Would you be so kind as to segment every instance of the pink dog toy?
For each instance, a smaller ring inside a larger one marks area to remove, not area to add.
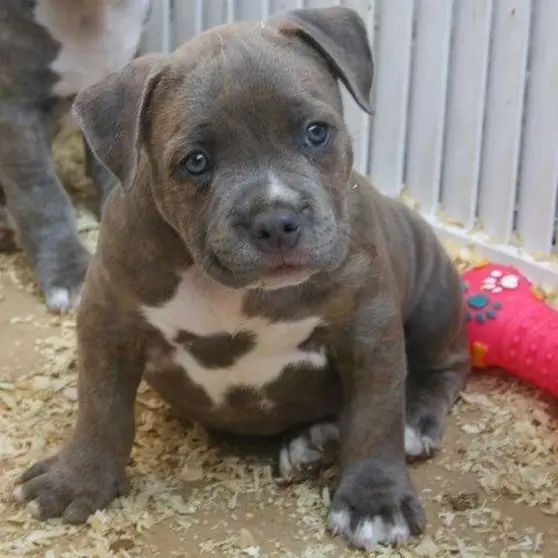
[[[463,290],[465,295],[466,313],[473,365],[480,368],[497,367],[504,369],[525,382],[536,385],[554,396],[558,398],[558,313],[547,305],[542,294],[515,267],[484,263],[463,273]]]

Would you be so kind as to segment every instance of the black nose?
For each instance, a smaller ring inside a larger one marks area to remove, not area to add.
[[[259,214],[254,218],[251,224],[250,231],[251,236],[254,243],[261,251],[269,253],[274,253],[294,248],[299,241],[301,234],[301,229],[299,217],[293,212],[286,210],[274,210]]]

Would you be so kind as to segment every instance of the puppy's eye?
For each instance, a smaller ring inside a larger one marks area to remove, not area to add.
[[[193,176],[199,176],[211,171],[211,162],[208,156],[203,151],[198,150],[190,153],[181,161],[181,166],[184,171]]]
[[[320,122],[313,122],[307,126],[306,131],[306,141],[309,146],[319,147],[325,144],[329,138],[330,132],[329,127],[326,123]]]

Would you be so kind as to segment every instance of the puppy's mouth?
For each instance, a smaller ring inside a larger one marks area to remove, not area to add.
[[[281,286],[289,286],[299,284],[309,278],[313,273],[313,267],[311,258],[302,250],[295,249],[273,255],[267,255],[261,258],[261,262],[262,266],[257,279],[254,283],[261,288],[281,288]]]
[[[308,258],[300,254],[290,254],[286,257],[279,255],[260,260],[259,265],[255,268],[248,267],[241,272],[231,270],[214,252],[209,258],[210,267],[215,271],[222,282],[233,288],[274,290],[302,284],[310,278],[317,270]]]
[[[312,258],[308,252],[302,249],[297,248],[285,251],[280,251],[276,254],[260,254],[260,259],[263,269],[267,270],[271,273],[278,272],[287,272],[302,268],[311,266]]]

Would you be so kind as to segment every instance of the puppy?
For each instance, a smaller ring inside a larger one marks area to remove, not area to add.
[[[148,14],[149,0],[2,0],[0,10],[0,249],[13,249],[14,240],[12,220],[20,243],[29,258],[37,281],[44,294],[48,307],[55,311],[67,311],[77,300],[90,256],[78,238],[73,207],[56,174],[50,150],[51,141],[59,129],[62,119],[68,113],[75,95],[81,88],[92,84],[110,71],[127,63],[135,56],[143,26]],[[86,149],[88,173],[93,179],[99,191],[100,206],[117,180]],[[5,205],[12,219],[7,219]]]
[[[465,383],[469,366],[459,275],[430,227],[411,209],[382,195],[352,169],[351,139],[343,121],[339,79],[367,113],[374,66],[365,27],[357,13],[344,7],[292,10],[262,23],[243,23],[212,28],[169,55],[144,56],[78,95],[74,110],[93,151],[123,186],[109,194],[97,252],[88,271],[78,318],[79,412],[74,434],[58,455],[31,467],[21,478],[15,494],[40,519],[59,515],[76,524],[123,492],[126,485],[125,469],[134,439],[134,402],[142,376],[182,415],[215,430],[248,435],[290,434],[280,452],[280,470],[288,476],[338,454],[341,476],[331,507],[328,527],[362,548],[404,541],[425,529],[425,514],[412,486],[405,457],[428,457],[441,441],[444,417]]]

